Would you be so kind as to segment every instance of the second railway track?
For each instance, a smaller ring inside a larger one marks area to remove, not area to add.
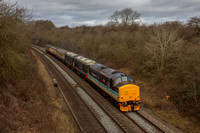
[[[45,55],[47,56],[62,68],[64,72],[65,72],[78,84],[75,84],[72,88],[76,90],[76,92],[81,98],[86,100],[84,102],[90,110],[91,114],[95,115],[96,119],[102,119],[98,121],[104,129],[104,132],[150,132],[148,133],[157,132],[165,132],[149,120],[142,116],[138,120],[133,117],[139,117],[139,114],[134,112],[127,113],[123,113],[116,108],[101,95],[95,90],[86,82],[70,69],[64,65],[64,64],[53,57],[49,55]],[[42,48],[38,47],[36,47],[42,51],[41,53],[45,52]],[[102,117],[102,111],[103,113],[106,117]],[[101,110],[101,114],[100,112],[96,112],[97,110]],[[92,106],[94,105],[95,103],[97,107]],[[106,122],[107,119],[110,119],[108,123],[108,121]],[[105,127],[109,124],[110,127]],[[96,131],[101,132],[101,129]],[[89,103],[87,101],[94,101]],[[141,118],[143,122],[141,124]]]

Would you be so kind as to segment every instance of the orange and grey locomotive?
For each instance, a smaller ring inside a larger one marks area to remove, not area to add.
[[[139,105],[141,102],[140,95],[140,91],[138,86],[134,84],[134,80],[132,78],[125,74],[121,72],[115,70],[104,65],[96,63],[97,64],[94,64],[89,67],[88,79],[98,86],[100,88],[107,94],[114,99],[115,103],[120,109],[122,111],[134,111],[139,110]]]
[[[118,106],[121,111],[125,111],[126,112],[131,111],[135,111],[139,110],[140,102],[141,104],[140,94],[140,90],[139,86],[135,85],[134,80],[134,79],[124,73],[120,72],[101,64],[97,63],[96,62],[92,60],[79,55],[72,52],[67,51],[63,49],[59,48],[49,45],[47,45],[45,49],[46,49],[46,52],[54,56],[60,60],[73,70],[78,74],[85,79],[86,79],[96,85],[105,94],[110,96],[114,102],[116,106]]]

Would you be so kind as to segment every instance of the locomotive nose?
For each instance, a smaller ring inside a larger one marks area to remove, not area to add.
[[[125,85],[119,88],[119,96],[120,110],[123,111],[134,111],[139,110],[139,104],[141,103],[140,94],[140,90],[138,86],[133,84],[129,84]]]
[[[132,101],[140,101],[140,94],[139,90],[140,91],[138,86],[133,84],[128,84],[126,85],[125,85],[119,88],[119,102]]]

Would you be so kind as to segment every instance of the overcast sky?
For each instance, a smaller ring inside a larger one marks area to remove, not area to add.
[[[77,26],[85,24],[86,25],[94,25],[105,24],[109,20],[109,16],[111,16],[115,10],[120,10],[126,8],[131,8],[135,10],[141,14],[142,23],[150,24],[156,22],[160,22],[174,20],[186,21],[191,17],[196,16],[200,16],[200,0],[6,0],[12,2],[17,2],[21,6],[33,11],[33,20],[50,20],[58,27],[67,25],[71,27],[73,26]]]

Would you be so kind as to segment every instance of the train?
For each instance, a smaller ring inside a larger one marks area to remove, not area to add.
[[[135,111],[139,110],[141,102],[140,93],[140,88],[137,84],[136,86],[134,79],[132,78],[128,75],[122,72],[113,69],[105,65],[98,63],[95,61],[82,56],[67,50],[57,47],[50,45],[46,45],[45,47],[46,53],[47,53],[55,57],[59,60],[61,61],[74,71],[84,79],[93,85],[94,85],[106,95],[104,96],[108,96],[111,100],[121,111],[126,112]]]

